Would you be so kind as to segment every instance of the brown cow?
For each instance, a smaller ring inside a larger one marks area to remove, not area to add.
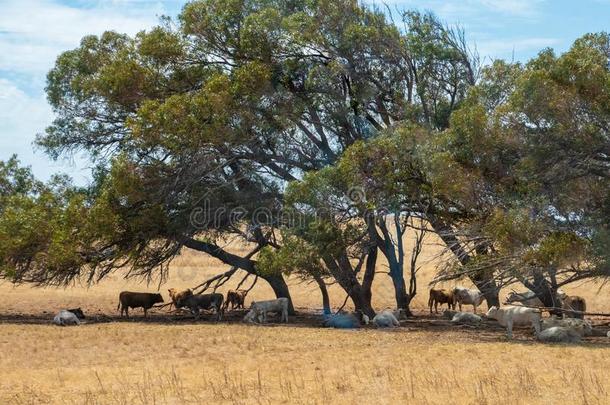
[[[128,312],[129,308],[136,308],[140,307],[144,309],[144,317],[147,317],[147,310],[151,308],[156,303],[163,303],[164,301],[161,294],[155,293],[145,293],[124,291],[119,294],[119,304],[116,310],[121,309],[121,315],[122,317],[124,312],[128,318],[129,316]]]
[[[562,307],[564,310],[564,316],[570,318],[575,318],[584,319],[584,312],[586,312],[586,301],[583,297],[577,296],[565,296],[562,300]]]
[[[193,290],[189,289],[182,291],[178,291],[178,290],[174,288],[173,288],[168,289],[168,290],[170,298],[175,309],[179,309],[177,303],[187,297],[193,295],[192,291]]]
[[[431,288],[428,303],[431,314],[433,304],[435,308],[435,313],[438,313],[438,304],[444,304],[448,304],[448,309],[455,309],[455,305],[454,294],[452,290],[440,289]]]
[[[231,310],[236,308],[240,308],[245,309],[245,299],[248,292],[247,290],[228,290],[226,300],[224,304],[224,310],[228,309],[229,304],[231,304]]]

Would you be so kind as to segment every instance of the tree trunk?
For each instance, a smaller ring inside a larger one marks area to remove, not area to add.
[[[356,311],[361,311],[365,314],[372,319],[376,315],[374,309],[372,308],[370,300],[367,300],[363,288],[358,284],[354,284],[351,289],[348,293],[354,305]]]
[[[227,264],[244,270],[253,275],[257,275],[267,281],[273,290],[277,298],[285,297],[289,299],[289,315],[295,315],[294,308],[288,287],[282,275],[269,275],[259,274],[256,268],[256,262],[248,257],[242,257],[228,252],[217,245],[212,243],[198,240],[191,238],[186,238],[181,242],[187,247],[199,251],[207,253]]]
[[[409,306],[411,298],[407,292],[405,282],[403,277],[392,277],[395,293],[395,298],[398,309],[403,309],[407,316],[412,316]]]
[[[437,234],[454,254],[458,261],[463,265],[467,265],[470,261],[471,257],[466,251],[450,226],[433,216],[429,216],[428,220]],[[486,272],[482,272],[479,274],[469,274],[468,276],[473,283],[481,292],[485,297],[488,307],[495,306],[500,307],[499,296],[499,289],[494,279],[493,275]]]
[[[364,300],[371,306],[372,298],[372,285],[374,280],[376,268],[376,263],[378,255],[378,250],[376,246],[371,246],[367,255],[365,271],[362,283],[363,295]]]
[[[353,303],[356,310],[359,310],[371,318],[375,316],[375,312],[371,306],[370,287],[364,288],[360,285],[355,272],[344,251],[338,260],[328,256],[323,257],[325,264],[337,282],[349,296]]]
[[[544,276],[541,271],[535,271],[533,275],[533,282],[530,282],[524,279],[523,283],[526,287],[536,294],[536,295],[546,307],[554,307],[561,308],[561,304],[557,298],[556,290]],[[559,310],[553,310],[549,312],[560,317],[563,317],[563,312]]]
[[[288,287],[282,275],[262,276],[261,274],[260,277],[267,281],[272,288],[277,298],[288,298],[289,302],[289,306],[288,309],[289,315],[295,315],[295,311]]]
[[[328,292],[327,287],[322,277],[316,275],[316,276],[313,277],[320,289],[321,295],[322,295],[323,311],[324,315],[329,315],[333,312],[331,312],[330,301]]]

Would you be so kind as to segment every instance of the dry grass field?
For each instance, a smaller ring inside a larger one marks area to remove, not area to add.
[[[464,327],[438,326],[433,318],[404,323],[403,327],[388,332],[368,328],[355,331],[324,329],[312,322],[314,311],[321,307],[317,287],[290,280],[294,303],[304,314],[288,325],[250,326],[234,322],[197,321],[156,311],[149,320],[143,321],[137,309],[129,321],[117,319],[117,297],[120,290],[157,291],[158,284],[147,285],[116,275],[91,288],[78,285],[63,289],[0,285],[0,404],[76,403],[101,404],[174,404],[204,402],[240,404],[315,403],[343,403],[544,404],[564,403],[610,404],[610,342],[598,338],[579,345],[544,345],[534,342],[530,331],[520,330],[513,342],[506,341],[500,328],[491,327],[481,330]],[[159,288],[167,300],[167,287],[193,287],[210,275],[226,269],[223,265],[203,255],[187,252],[172,264],[170,279]],[[421,261],[420,290],[413,307],[422,315],[426,314],[427,287],[440,251],[434,240],[430,240]],[[586,296],[591,310],[610,312],[610,288],[589,284],[568,288],[568,293]],[[76,328],[53,327],[49,322],[58,309],[80,306],[89,317],[88,323]],[[379,273],[375,285],[375,308],[392,307],[392,291],[387,275]],[[247,299],[272,298],[271,290],[260,281]],[[337,288],[331,287],[333,305],[339,306],[345,297]],[[232,288],[241,277],[237,276],[235,281],[222,287],[222,291]],[[248,247],[234,245],[232,249],[246,251]],[[385,271],[382,261],[378,271]]]

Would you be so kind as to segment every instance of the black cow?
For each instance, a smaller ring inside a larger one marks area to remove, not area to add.
[[[184,307],[188,307],[193,315],[198,319],[200,314],[200,310],[213,310],[216,314],[216,320],[221,320],[223,311],[223,295],[218,293],[213,293],[211,294],[200,294],[187,296],[180,299],[176,304],[177,308]]]

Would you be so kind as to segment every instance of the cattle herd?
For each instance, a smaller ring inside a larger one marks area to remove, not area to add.
[[[477,315],[477,308],[485,299],[480,291],[457,286],[452,289],[430,289],[428,304],[430,314],[438,312],[438,306],[448,305],[442,315],[453,323],[470,325],[475,327],[483,322],[494,321],[506,329],[508,339],[513,338],[513,327],[532,327],[538,340],[545,342],[559,342],[576,343],[581,341],[583,337],[593,335],[594,331],[590,322],[585,320],[586,302],[582,297],[568,295],[560,289],[556,293],[556,302],[562,316],[541,317],[544,310],[548,310],[533,292],[520,292],[512,291],[508,296],[505,305],[501,307],[491,306],[485,315]],[[226,310],[245,309],[245,303],[248,290],[230,290],[225,297],[220,293],[196,294],[190,289],[182,291],[171,288],[168,290],[170,302],[165,304],[162,294],[124,291],[120,293],[118,306],[121,316],[129,317],[129,309],[142,308],[146,318],[149,310],[157,304],[169,305],[175,311],[187,310],[195,319],[199,319],[202,311],[210,312],[214,320],[221,321]],[[400,320],[405,318],[404,310],[400,309],[396,311],[386,310],[377,313],[372,320],[360,311],[352,313],[323,314],[322,326],[337,328],[357,328],[370,323],[379,328],[391,328],[400,326]],[[280,322],[288,323],[289,301],[286,297],[277,299],[251,302],[249,309],[242,321],[248,323],[264,324],[268,322],[268,313],[278,314]],[[62,310],[54,317],[53,323],[59,326],[80,325],[86,317],[80,308]],[[474,312],[462,312],[463,305],[472,305]],[[605,336],[610,337],[610,331]]]

